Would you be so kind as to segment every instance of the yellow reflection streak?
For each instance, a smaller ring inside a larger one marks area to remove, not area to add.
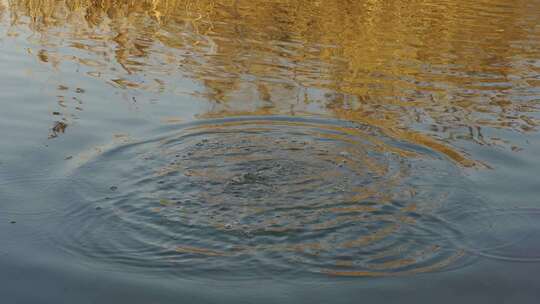
[[[540,56],[538,45],[540,34],[536,22],[540,16],[540,3],[523,0],[514,1],[496,0],[473,2],[463,0],[355,1],[334,0],[322,2],[307,1],[189,0],[8,0],[10,23],[14,26],[23,24],[40,35],[41,50],[35,50],[43,64],[57,65],[63,61],[73,61],[93,69],[87,75],[101,78],[118,90],[146,90],[162,92],[177,85],[177,76],[191,78],[204,86],[204,92],[189,92],[213,104],[201,117],[224,117],[237,115],[322,114],[367,123],[381,128],[388,136],[426,146],[445,155],[464,167],[485,167],[451,144],[455,137],[494,145],[509,144],[482,136],[482,127],[511,129],[520,132],[536,131],[539,121],[533,114],[539,110],[538,102],[521,96],[534,96],[538,90],[538,68],[533,64]],[[416,129],[416,123],[436,128],[435,134]],[[82,51],[84,55],[73,55],[72,49]]]

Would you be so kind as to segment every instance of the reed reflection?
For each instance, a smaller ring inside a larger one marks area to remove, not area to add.
[[[484,135],[483,128],[499,128],[523,132],[537,130],[538,122],[540,32],[536,22],[540,16],[540,3],[521,0],[511,2],[500,0],[472,2],[459,0],[451,1],[331,1],[195,1],[157,0],[149,1],[109,0],[91,1],[13,0],[7,2],[12,27],[24,25],[39,35],[37,57],[45,64],[73,61],[87,68],[85,77],[96,77],[113,86],[115,90],[140,90],[160,92],[175,88],[179,79],[186,77],[204,85],[205,91],[189,93],[206,98],[213,107],[201,117],[219,117],[248,114],[309,114],[328,115],[374,125],[390,136],[431,147],[465,166],[478,165],[451,143],[456,140],[465,140],[485,145],[511,144]]]

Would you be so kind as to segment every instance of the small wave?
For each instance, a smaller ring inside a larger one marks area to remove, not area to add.
[[[470,196],[459,170],[450,160],[426,148],[396,141],[386,137],[370,126],[331,120],[272,117],[247,117],[232,119],[207,121],[171,127],[170,131],[147,140],[123,145],[109,150],[75,169],[71,174],[77,198],[67,211],[64,238],[55,241],[68,252],[106,263],[198,276],[213,274],[244,276],[284,276],[304,273],[355,276],[384,276],[448,270],[468,265],[472,256],[459,241],[467,238],[466,227],[460,226],[460,219],[470,211],[485,207]]]

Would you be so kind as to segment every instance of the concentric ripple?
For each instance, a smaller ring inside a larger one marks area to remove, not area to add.
[[[72,173],[74,190],[78,195],[69,211],[64,234],[68,239],[59,240],[59,245],[72,253],[110,264],[119,264],[191,275],[223,274],[238,277],[289,275],[299,273],[317,273],[353,276],[383,276],[447,270],[465,265],[469,260],[463,248],[455,243],[465,237],[459,218],[480,205],[469,197],[458,169],[447,159],[427,149],[389,139],[375,129],[368,126],[329,120],[269,117],[206,121],[177,127],[155,138],[114,148],[79,167]]]

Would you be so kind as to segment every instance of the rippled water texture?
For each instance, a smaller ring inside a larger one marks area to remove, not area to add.
[[[203,276],[231,273],[236,277],[291,275],[297,273],[319,273],[350,276],[375,276],[398,275],[446,270],[465,265],[477,251],[491,248],[476,248],[475,237],[493,234],[502,222],[492,218],[493,211],[472,194],[455,164],[445,156],[422,147],[392,140],[370,126],[333,121],[254,117],[245,119],[207,121],[177,127],[158,137],[113,148],[75,168],[68,177],[74,181],[72,191],[77,193],[66,216],[63,238],[58,244],[73,254],[83,255],[102,262],[119,263],[156,270]],[[509,239],[491,241],[490,246],[506,246]]]
[[[419,277],[429,277],[435,294],[453,288],[447,279],[475,285],[474,275],[492,279],[488,294],[525,282],[538,285],[538,279],[527,277],[521,281],[512,276],[514,269],[540,266],[540,133],[540,1],[536,0],[291,1],[203,0],[0,0],[0,267],[39,262],[23,255],[40,251],[40,261],[59,272],[131,274],[120,281],[154,275],[158,286],[167,279],[195,282],[206,278],[241,284],[263,278],[271,282],[387,282],[411,284],[407,290],[415,290]],[[52,262],[55,258],[85,270],[80,272]],[[457,287],[455,295],[481,289]],[[392,286],[380,283],[385,292]]]
[[[177,117],[219,117],[242,114],[328,115],[375,125],[396,137],[428,146],[447,154],[465,166],[479,165],[462,150],[444,143],[448,141],[465,141],[520,150],[522,144],[490,133],[489,129],[508,129],[519,133],[535,131],[538,125],[540,31],[538,24],[540,5],[537,1],[353,1],[333,1],[322,3],[309,1],[9,1],[4,4],[4,44],[27,39],[20,50],[35,58],[44,67],[28,75],[39,78],[44,71],[47,84],[42,90],[49,101],[58,103],[52,111],[49,136],[55,137],[69,131],[81,119],[93,119],[83,111],[97,91],[110,90],[117,101],[130,104],[145,113],[163,121],[173,120]],[[180,96],[181,100],[171,107],[172,96]],[[95,91],[89,95],[85,92],[89,87]],[[105,99],[112,95],[99,93]],[[198,107],[185,107],[198,102]]]

